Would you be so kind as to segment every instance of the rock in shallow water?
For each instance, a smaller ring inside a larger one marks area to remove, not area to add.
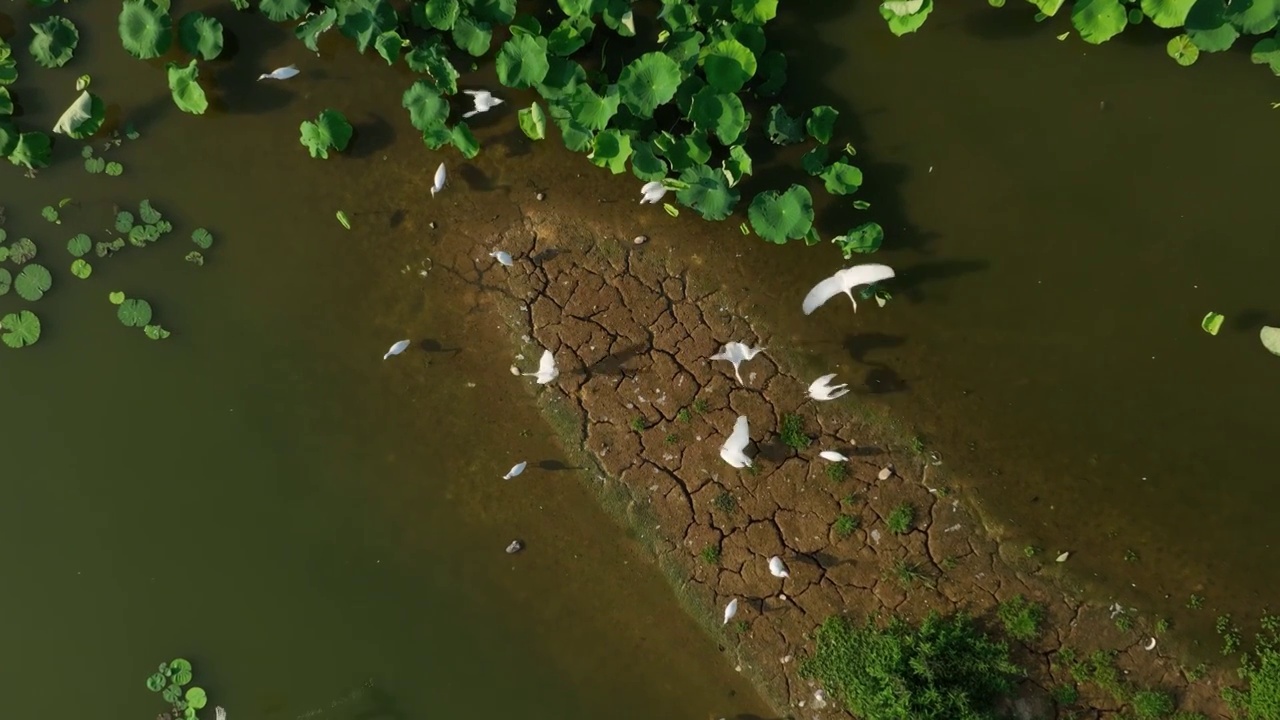
[[[634,244],[639,245],[643,244],[648,241],[648,237],[644,235],[639,235],[634,238],[633,241]]]
[[[517,539],[510,542],[510,543],[505,550],[507,554],[514,554],[519,552],[523,549],[524,545],[520,540]]]

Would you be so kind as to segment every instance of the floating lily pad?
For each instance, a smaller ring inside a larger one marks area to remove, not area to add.
[[[115,228],[118,232],[127,233],[131,230],[134,224],[134,217],[132,213],[128,211],[118,211],[115,222]]]
[[[190,707],[198,710],[204,707],[207,702],[206,692],[201,687],[191,687],[186,690],[185,697],[186,701]]]
[[[203,228],[198,228],[192,232],[191,240],[202,249],[209,249],[213,241],[213,237],[207,229]]]
[[[769,111],[767,129],[770,141],[776,144],[783,145],[801,142],[804,137],[804,127],[798,118],[791,117],[781,105],[773,105]]]
[[[104,172],[107,164],[104,158],[100,157],[90,157],[85,160],[84,164],[85,170],[91,174],[99,174]]]
[[[122,174],[124,169],[121,163],[114,161],[106,163],[103,167],[106,175],[114,177]],[[100,162],[103,158],[96,158]]]
[[[198,12],[189,12],[180,19],[178,26],[178,35],[179,41],[185,51],[207,61],[213,60],[221,54],[224,46],[224,30],[221,21]]]
[[[204,256],[198,251],[190,251],[184,258],[185,261],[201,267],[204,265]]]
[[[460,74],[447,57],[448,49],[438,38],[432,38],[427,42],[421,43],[413,48],[405,57],[406,63],[415,72],[426,74],[428,80],[439,93],[446,95],[458,93],[457,82]]]
[[[621,101],[639,118],[650,118],[658,107],[670,101],[675,95],[681,81],[681,71],[675,61],[661,53],[651,52],[640,56],[623,68],[616,84],[620,91]]]
[[[125,293],[118,291],[109,292],[109,301],[114,305],[121,305],[126,299]],[[167,664],[163,664],[160,672],[167,675],[172,673]]]
[[[855,192],[863,182],[863,174],[860,169],[841,161],[837,161],[823,170],[820,176],[828,193],[835,195],[846,195]]]
[[[202,114],[208,109],[208,104],[206,94],[198,82],[198,74],[197,61],[193,58],[185,68],[172,61],[166,65],[169,85],[174,102],[181,111],[193,114]]]
[[[503,44],[499,52],[495,63],[498,80],[505,86],[515,88],[529,88],[543,82],[550,68],[548,59],[546,39],[540,37],[520,34],[514,35]]]
[[[37,246],[28,238],[24,237],[12,242],[8,248],[8,257],[14,264],[21,265],[29,262],[37,255]]]
[[[1273,354],[1280,356],[1280,328],[1265,326],[1260,330],[1260,340],[1264,347]]]
[[[1197,0],[1141,0],[1141,11],[1157,26],[1165,29],[1182,27],[1186,20],[1188,13]]]
[[[885,0],[879,7],[881,16],[887,21],[889,28],[895,35],[900,36],[917,31],[924,23],[933,8],[933,0]]]
[[[545,138],[546,126],[546,119],[545,114],[540,105],[535,101],[529,108],[525,108],[518,111],[518,122],[521,129],[530,139],[540,140]]]
[[[399,57],[399,55],[406,42],[395,30],[389,30],[378,34],[372,42],[376,52],[386,61],[389,66],[394,64]]]
[[[299,19],[308,11],[310,4],[309,0],[259,0],[259,10],[270,20],[274,22],[280,22]]]
[[[1199,50],[1186,34],[1182,34],[1170,39],[1166,45],[1166,51],[1170,58],[1174,59],[1179,65],[1186,66],[1192,65],[1198,58],[1199,54]]]
[[[124,0],[118,23],[118,29],[122,44],[125,50],[137,58],[144,59],[159,57],[167,51],[172,41],[172,21],[168,13],[152,0]]]
[[[806,128],[809,135],[820,143],[825,144],[830,142],[834,128],[834,124],[838,116],[838,111],[831,107],[826,105],[813,108],[806,122]]]
[[[146,300],[130,298],[122,301],[119,305],[117,316],[121,323],[130,327],[141,327],[149,323],[152,317],[152,307]],[[177,687],[175,684],[170,687]]]
[[[9,291],[12,284],[12,277],[10,271],[4,268],[0,268],[0,296],[5,296]]]
[[[705,165],[698,165],[682,171],[679,180],[687,186],[677,191],[677,199],[683,204],[694,209],[706,220],[723,220],[731,214],[741,195],[731,187],[725,174]]]
[[[92,240],[87,234],[81,233],[75,236],[68,241],[67,249],[70,254],[77,258],[82,257],[91,251],[92,247]]]
[[[306,147],[313,158],[328,158],[330,149],[340,152],[346,148],[353,134],[353,127],[339,111],[332,109],[326,109],[319,114],[315,121],[303,121],[300,126],[301,135],[300,140],[301,144]]]
[[[725,145],[732,145],[741,135],[748,123],[748,116],[742,103],[736,94],[718,92],[710,85],[704,87],[694,95],[688,116],[690,121],[698,128],[713,134]]]
[[[1215,336],[1217,335],[1224,321],[1224,315],[1213,312],[1209,312],[1203,317],[1201,325],[1202,329],[1209,334]]]
[[[152,206],[149,199],[143,199],[139,204],[139,211],[138,215],[142,222],[149,224],[154,224],[159,223],[162,219],[162,214]]]
[[[470,129],[466,122],[461,122],[452,128],[449,134],[449,141],[466,159],[472,159],[478,155],[480,147],[479,143]]]
[[[736,93],[755,75],[757,68],[757,61],[755,56],[747,46],[735,39],[729,38],[712,43],[702,50],[702,67],[708,83],[718,91],[728,93]]]
[[[561,100],[561,105],[568,110],[573,122],[590,131],[603,131],[617,112],[621,100],[616,86],[610,86],[605,89],[604,95],[597,94],[589,85],[584,84],[577,87],[573,94]]]
[[[722,163],[722,168],[728,180],[730,187],[736,186],[744,176],[752,174],[753,170],[753,161],[742,145],[734,145],[730,150],[729,157]]]
[[[167,680],[164,674],[157,672],[148,677],[146,684],[148,689],[154,692],[160,692],[165,686]]]
[[[588,156],[591,162],[600,167],[606,167],[616,175],[626,170],[626,162],[631,153],[630,137],[614,129],[609,129],[598,133],[593,137],[592,150]]]
[[[182,699],[182,688],[175,684],[169,684],[162,692],[162,698],[167,702],[171,704],[175,704]],[[124,324],[129,325],[129,323]]]
[[[402,106],[409,111],[411,124],[417,129],[425,133],[429,131],[443,129],[450,112],[448,102],[426,81],[418,80],[402,95]]]
[[[169,663],[169,668],[172,672],[172,676],[173,682],[179,685],[187,685],[192,680],[192,666],[190,662],[184,658],[176,658]]]
[[[297,38],[303,40],[305,46],[313,52],[319,53],[317,44],[320,36],[335,25],[338,17],[336,9],[327,6],[322,11],[310,14],[300,23],[295,28],[294,33]]]
[[[14,289],[19,296],[25,300],[33,302],[40,300],[50,288],[52,283],[52,277],[48,269],[38,264],[32,263],[23,267],[13,282]]]
[[[819,145],[806,152],[801,158],[801,167],[808,174],[812,176],[816,176],[820,174],[825,170],[829,152],[828,146],[823,145]]]
[[[7,346],[16,349],[31,345],[39,340],[41,333],[41,325],[38,317],[30,311],[24,310],[15,313],[10,313],[0,319],[0,337]]]
[[[1197,0],[1187,15],[1184,28],[1191,40],[1201,52],[1218,52],[1228,50],[1240,35],[1239,31],[1228,19],[1225,0]]]
[[[1280,39],[1269,37],[1256,42],[1251,52],[1251,62],[1255,64],[1264,64],[1269,66],[1274,75],[1280,76]]]
[[[740,21],[757,25],[762,25],[771,20],[776,16],[779,0],[732,0],[730,7],[733,17]]]
[[[488,52],[492,41],[492,29],[491,25],[468,15],[462,15],[457,19],[452,30],[452,37],[455,45],[475,57],[479,57]]]
[[[861,225],[840,236],[834,237],[831,241],[838,246],[845,259],[850,259],[854,253],[863,254],[873,253],[881,247],[884,239],[884,230],[878,223],[869,222]]]
[[[1128,14],[1120,0],[1076,0],[1072,7],[1071,14],[1072,22],[1083,40],[1092,44],[1099,44],[1112,38],[1124,30],[1128,23]]]
[[[448,31],[452,29],[459,15],[459,0],[428,0],[424,2],[414,2],[412,10],[412,19],[415,25],[424,29],[435,29],[443,31]]]
[[[801,185],[793,185],[782,194],[775,191],[765,191],[755,197],[748,209],[748,218],[755,233],[767,241],[782,244],[791,239],[805,238],[812,226],[814,216],[811,193]]]
[[[80,279],[86,279],[92,274],[92,267],[85,259],[78,258],[72,262],[70,269],[73,275]]]
[[[159,325],[149,325],[143,327],[144,333],[149,339],[156,340],[161,340],[170,337],[171,333]],[[184,677],[186,682],[190,682],[192,676],[189,670],[184,673],[175,673],[174,678]],[[189,706],[187,709],[192,710],[194,715],[194,708]]]
[[[80,35],[74,24],[66,18],[54,15],[39,23],[29,25],[35,33],[29,46],[29,51],[38,64],[47,68],[61,67],[72,59]]]

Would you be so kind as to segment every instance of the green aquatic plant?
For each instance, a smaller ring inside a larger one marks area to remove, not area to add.
[[[176,106],[184,112],[201,115],[208,109],[208,103],[206,95],[198,80],[197,60],[193,59],[184,67],[179,65],[175,62],[166,63],[166,68],[169,86],[172,98]]]
[[[0,319],[0,338],[8,347],[16,349],[31,345],[39,340],[41,333],[41,325],[38,317],[30,311],[24,310],[15,313],[9,313]]]
[[[1175,711],[1175,704],[1173,696],[1169,693],[1153,690],[1146,689],[1136,691],[1130,699],[1130,703],[1136,717],[1140,720],[1159,720],[1170,716]]]
[[[7,254],[10,261],[17,265],[22,265],[34,259],[37,253],[37,247],[29,238],[23,237],[15,241],[9,245]]]
[[[87,279],[92,273],[92,266],[85,260],[81,258],[77,258],[71,264],[70,269],[73,275],[80,279]]]
[[[708,544],[701,549],[700,556],[704,562],[709,565],[719,565],[721,557],[721,549],[719,545],[713,544]]]
[[[118,305],[117,317],[122,324],[128,327],[142,327],[150,323],[153,313],[150,303],[143,299],[131,298],[126,298]]]
[[[314,121],[303,121],[300,126],[300,143],[307,148],[312,158],[328,158],[330,149],[340,152],[345,150],[353,136],[353,128],[342,113],[333,109],[324,109]]]
[[[34,263],[30,263],[23,267],[13,281],[13,287],[18,296],[25,300],[32,302],[39,301],[52,286],[52,276],[48,269],[41,265]]]
[[[6,295],[10,290],[12,283],[12,276],[9,270],[4,268],[0,268],[0,296]],[[0,252],[7,252],[8,249],[0,248]]]
[[[224,30],[221,21],[198,12],[189,12],[180,19],[178,25],[178,37],[180,45],[189,54],[210,62],[220,55],[224,46]]]
[[[1213,312],[1209,312],[1203,318],[1201,324],[1202,329],[1209,334],[1215,336],[1217,335],[1224,321],[1224,315]]]
[[[711,503],[714,508],[727,514],[732,513],[737,509],[737,501],[733,494],[726,490],[722,491],[713,498]]]
[[[204,256],[198,251],[190,251],[184,256],[184,260],[201,268],[204,264]]]
[[[336,218],[341,225],[347,230],[351,230],[351,224],[347,215],[344,211],[340,210],[336,212]]]
[[[191,663],[184,658],[177,658],[169,662],[160,664],[156,672],[147,677],[145,684],[150,691],[160,693],[162,698],[171,706],[170,718],[186,720],[198,720],[198,711],[207,705],[208,700],[206,691],[201,687],[190,685],[194,679]]]
[[[812,235],[814,215],[812,196],[806,187],[793,184],[789,189],[781,193],[773,191],[764,191],[755,197],[748,209],[748,219],[753,230],[764,240],[781,244],[793,239],[805,238],[807,242],[812,237],[816,240],[816,236]]]
[[[132,55],[140,59],[148,59],[161,56],[167,51],[172,41],[172,20],[167,10],[169,2],[164,2],[165,10],[155,0],[123,0],[122,7],[118,20],[118,31],[123,48]]]
[[[910,503],[904,502],[895,507],[890,513],[886,519],[886,524],[891,532],[895,534],[905,534],[911,530],[915,519],[915,512],[913,507]]]
[[[49,136],[39,132],[24,132],[17,135],[16,142],[8,153],[8,157],[11,163],[28,169],[28,176],[33,176],[35,170],[48,166],[51,158],[51,140]],[[0,135],[4,131],[0,130]]]
[[[29,45],[29,52],[38,64],[46,68],[54,68],[61,67],[71,60],[79,39],[79,32],[71,21],[61,16],[53,15],[41,22],[29,25],[35,34]]]
[[[1280,328],[1265,326],[1259,331],[1259,338],[1264,348],[1274,355],[1280,356]]]
[[[213,243],[213,236],[206,228],[198,228],[192,232],[191,238],[193,243],[202,249],[206,250],[210,248]]]

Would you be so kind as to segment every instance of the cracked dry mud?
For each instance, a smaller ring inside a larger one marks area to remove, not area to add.
[[[1175,692],[1180,709],[1229,717],[1211,681],[1188,682],[1178,658],[1164,640],[1152,653],[1140,647],[1150,635],[1117,630],[1106,607],[1080,603],[1053,579],[1053,559],[1033,560],[991,538],[964,501],[928,489],[930,468],[906,452],[897,452],[847,410],[858,397],[817,404],[804,395],[810,379],[797,376],[782,348],[773,348],[768,328],[754,326],[735,311],[746,299],[725,297],[711,272],[664,249],[662,239],[634,246],[630,233],[578,218],[570,221],[546,204],[520,208],[521,216],[473,252],[472,267],[461,266],[457,274],[483,289],[501,288],[503,312],[529,358],[548,347],[555,353],[561,376],[542,392],[542,407],[558,406],[567,451],[591,453],[605,483],[622,482],[632,499],[626,513],[631,524],[644,524],[661,564],[678,569],[676,581],[718,630],[721,608],[734,596],[741,600],[737,616],[720,641],[734,664],[749,674],[784,715],[818,718],[849,717],[833,703],[814,708],[815,683],[798,677],[799,660],[812,649],[812,632],[828,616],[845,612],[857,623],[870,614],[896,612],[917,620],[930,611],[965,610],[989,628],[996,628],[995,606],[1019,594],[1046,606],[1043,636],[1031,643],[1012,643],[1014,656],[1030,673],[1006,708],[1015,718],[1121,718],[1121,705],[1093,686],[1080,685],[1080,700],[1069,709],[1056,707],[1049,690],[1073,682],[1067,669],[1050,660],[1056,650],[1070,646],[1081,658],[1094,650],[1117,650],[1117,665],[1131,686]],[[749,417],[756,469],[736,470],[719,459],[718,450],[740,413]],[[708,360],[724,342],[764,344],[767,351],[742,365],[743,386],[734,379],[732,364]],[[799,453],[779,441],[780,420],[789,412],[803,415],[812,444]],[[851,455],[847,479],[830,480],[818,452],[828,448]],[[916,510],[912,529],[901,535],[890,532],[885,518],[903,502]],[[516,266],[494,274],[487,251],[499,246],[516,256]],[[859,528],[842,538],[831,527],[841,513],[858,518]],[[791,577],[773,578],[766,567],[771,555],[784,557]],[[894,572],[903,563],[913,564],[924,577],[905,584]],[[712,566],[700,556],[707,546],[718,548],[720,561]],[[887,465],[897,469],[886,481],[876,477]]]

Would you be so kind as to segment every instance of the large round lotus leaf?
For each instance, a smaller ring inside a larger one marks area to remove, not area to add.
[[[414,83],[402,96],[402,106],[409,111],[411,123],[415,128],[423,132],[443,128],[449,115],[450,109],[447,101],[435,91],[429,83],[420,80]]]
[[[830,106],[822,105],[813,108],[806,122],[806,128],[809,135],[820,143],[825,144],[830,142],[834,128],[834,124],[838,116],[839,112]]]
[[[776,16],[778,4],[778,0],[731,0],[731,11],[734,17],[740,21],[760,25],[772,20]]]
[[[8,255],[10,260],[14,263],[20,265],[25,264],[35,257],[37,253],[37,249],[35,245],[29,238],[23,237],[13,242],[8,249]]]
[[[437,38],[414,47],[405,57],[407,65],[415,72],[424,73],[438,92],[445,95],[452,95],[458,93],[457,82],[460,73],[448,59],[446,47]]]
[[[377,53],[386,61],[389,66],[394,65],[404,45],[405,40],[395,30],[382,32],[373,39],[373,45]]]
[[[178,38],[185,51],[207,61],[215,59],[223,51],[224,41],[223,25],[217,19],[206,16],[199,12],[189,12],[181,18],[178,25]]]
[[[658,16],[672,31],[677,31],[691,28],[697,21],[696,11],[690,3],[677,0],[664,0],[663,9]]]
[[[617,112],[620,98],[616,86],[608,86],[603,97],[595,93],[588,84],[579,85],[572,95],[563,99],[561,103],[569,112],[573,121],[590,130],[599,131],[604,129]]]
[[[1166,46],[1167,54],[1180,65],[1184,66],[1188,66],[1194,63],[1198,58],[1199,54],[1199,50],[1191,41],[1188,35],[1183,34],[1175,37],[1169,40]]]
[[[515,15],[517,0],[463,0],[463,5],[469,7],[469,12],[479,19],[495,25],[506,25],[511,23]]]
[[[12,124],[5,120],[0,120],[0,156],[8,156],[17,146],[20,134]]]
[[[664,53],[676,62],[684,73],[690,73],[700,60],[703,44],[706,38],[702,32],[691,30],[678,30],[670,35],[662,45]]]
[[[1232,2],[1227,10],[1227,18],[1242,34],[1257,35],[1265,33],[1275,29],[1280,18],[1280,0],[1237,0]]]
[[[1273,354],[1280,356],[1280,328],[1265,326],[1260,331],[1260,339],[1264,347]]]
[[[1072,22],[1083,40],[1092,44],[1099,44],[1112,38],[1124,30],[1128,23],[1127,12],[1119,0],[1077,0],[1072,8],[1071,15]]]
[[[445,31],[452,29],[459,15],[459,0],[428,0],[424,3],[420,2],[413,3],[412,12],[412,17],[414,24],[423,29],[435,29]]]
[[[205,707],[207,700],[205,691],[199,687],[191,687],[186,690],[185,697],[188,706],[197,710]]]
[[[41,326],[38,317],[33,313],[27,310],[23,310],[17,313],[10,313],[0,319],[0,337],[7,346],[17,349],[34,344],[41,336]]]
[[[723,145],[732,145],[746,128],[748,119],[745,109],[737,95],[728,93],[719,93],[709,85],[704,87],[693,96],[689,117],[695,127],[716,135]]]
[[[659,180],[665,177],[669,169],[665,161],[656,155],[650,142],[642,140],[633,140],[631,160],[632,172],[638,178],[645,181]]]
[[[773,191],[762,192],[754,198],[748,209],[748,218],[755,233],[767,241],[779,244],[783,244],[791,239],[797,239],[805,237],[812,227],[814,215],[811,193],[802,186],[793,184],[787,191],[780,193]]]
[[[1239,35],[1239,31],[1227,19],[1226,7],[1223,0],[1197,0],[1188,13],[1184,28],[1192,42],[1202,52],[1219,52],[1230,48]]]
[[[152,307],[146,300],[130,298],[123,301],[118,308],[118,318],[122,324],[131,327],[141,327],[149,323],[152,317]]]
[[[632,0],[605,0],[602,15],[605,25],[616,32],[620,37],[635,37],[634,17],[631,7]]]
[[[609,129],[595,135],[592,144],[592,150],[587,158],[594,164],[600,167],[606,167],[614,174],[618,174],[626,170],[626,162],[631,153],[630,137],[621,133],[617,130]]]
[[[132,55],[141,59],[153,58],[165,54],[171,43],[172,22],[168,13],[164,11],[152,0],[124,0],[118,26],[120,36],[123,47]]]
[[[677,198],[682,204],[695,210],[706,220],[723,220],[731,214],[740,197],[738,192],[730,187],[724,173],[705,165],[699,165],[684,170],[678,179],[687,186],[677,190]]]
[[[781,105],[774,105],[769,110],[767,126],[767,133],[772,143],[783,145],[801,142],[804,137],[804,127],[798,118],[791,117]]]
[[[45,293],[50,289],[52,282],[52,277],[48,269],[41,265],[33,263],[23,267],[13,282],[14,289],[19,296],[25,300],[34,302],[42,298]]]
[[[475,57],[481,56],[488,52],[492,41],[492,30],[489,24],[478,20],[468,15],[462,15],[456,22],[452,31],[452,35],[455,45]]]
[[[547,37],[547,50],[549,54],[559,56],[569,56],[581,49],[591,39],[595,26],[591,19],[586,17],[571,18],[564,19]]]
[[[169,684],[162,692],[162,698],[167,702],[171,704],[175,704],[182,699],[182,688],[176,684]],[[124,323],[127,325],[130,323]]]
[[[546,124],[545,114],[540,105],[535,101],[529,108],[524,108],[518,111],[518,123],[522,131],[532,140],[540,140],[545,138]]]
[[[499,82],[508,87],[519,88],[529,88],[543,81],[549,70],[546,40],[542,37],[521,34],[514,35],[503,44],[496,59],[496,70]]]
[[[1141,8],[1143,13],[1152,20],[1155,25],[1162,28],[1177,28],[1183,25],[1189,11],[1196,0],[1141,0]]]
[[[202,114],[208,109],[208,102],[204,91],[198,82],[198,74],[197,61],[193,58],[185,68],[174,62],[166,64],[169,85],[174,102],[181,111],[193,114]]]
[[[295,20],[301,17],[308,11],[310,4],[309,0],[259,0],[259,9],[268,19],[274,22],[280,22],[288,20]]]
[[[1255,64],[1265,64],[1269,66],[1273,74],[1280,76],[1280,41],[1273,37],[1268,37],[1257,42],[1251,52],[1251,61]],[[0,135],[4,128],[0,127]]]
[[[676,62],[662,53],[652,52],[640,56],[623,68],[616,83],[621,92],[621,100],[637,116],[643,118],[651,117],[657,108],[671,100],[681,82],[681,72]]]
[[[35,34],[29,46],[30,53],[41,66],[48,68],[61,67],[71,60],[78,42],[79,35],[77,29],[71,21],[63,17],[55,15],[40,23],[34,23],[30,26]]]
[[[1065,0],[1028,0],[1031,4],[1035,6],[1039,12],[1045,16],[1051,17],[1055,15],[1065,2]]]
[[[855,192],[863,182],[863,174],[860,169],[841,161],[837,161],[823,170],[820,176],[828,193],[835,195],[846,195]]]
[[[576,122],[571,116],[569,110],[560,105],[550,105],[549,114],[556,126],[561,130],[562,140],[568,149],[575,152],[585,152],[591,148],[594,134],[591,130]]]
[[[138,216],[141,221],[148,224],[155,224],[160,222],[162,218],[162,214],[150,204],[150,200],[145,198],[139,202]]]
[[[82,257],[91,251],[93,243],[90,237],[87,234],[81,233],[75,236],[68,241],[67,249],[72,256],[78,258]]]
[[[61,116],[53,128],[53,132],[67,135],[76,139],[82,139],[92,136],[101,126],[105,117],[105,105],[101,99],[87,91],[83,91]]]
[[[45,134],[38,132],[28,132],[19,134],[17,143],[8,155],[12,164],[25,167],[31,170],[48,166],[51,154],[51,139]]]
[[[549,72],[537,89],[544,99],[551,101],[567,96],[576,90],[577,86],[587,81],[585,70],[577,62],[567,58],[553,57],[549,59]]]
[[[847,234],[835,237],[831,240],[841,249],[845,259],[850,259],[854,253],[867,254],[877,251],[882,245],[884,238],[883,228],[876,222],[867,222],[851,230]]]
[[[12,277],[10,271],[4,268],[0,268],[0,296],[6,295],[9,291],[12,284]]]
[[[736,93],[755,74],[757,67],[756,57],[751,50],[736,39],[724,39],[708,45],[702,52],[702,65],[708,83],[721,92]]]
[[[829,154],[829,148],[825,145],[817,145],[807,152],[801,158],[801,166],[804,171],[811,176],[818,176],[826,167]]]
[[[318,53],[318,40],[321,35],[332,28],[337,22],[337,12],[334,8],[328,7],[319,12],[310,14],[301,22],[295,26],[294,32],[296,37],[304,42],[304,46],[314,52]]]
[[[332,109],[326,109],[319,114],[315,121],[302,121],[300,128],[300,143],[309,150],[311,157],[328,158],[328,152],[331,148],[339,152],[345,150],[353,134],[353,127],[339,111]]]
[[[336,3],[341,9],[338,22],[340,31],[343,35],[354,40],[358,51],[363,54],[380,34],[397,29],[399,21],[395,8],[386,0],[361,0],[357,2]]]
[[[880,4],[879,10],[882,17],[887,21],[889,28],[895,35],[900,36],[914,32],[922,26],[933,8],[933,0],[886,0]]]

